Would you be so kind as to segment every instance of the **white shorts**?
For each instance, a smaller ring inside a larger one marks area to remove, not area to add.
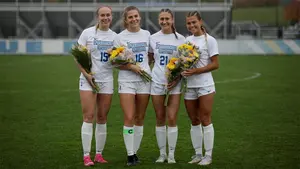
[[[97,93],[104,94],[113,94],[114,90],[114,88],[113,81],[109,82],[96,82],[100,89],[101,90]],[[85,78],[80,78],[79,81],[79,89],[83,91],[91,91],[93,90],[89,83],[88,82]]]
[[[210,94],[216,92],[215,87],[215,85],[211,85],[211,86],[202,87],[194,88],[187,88],[187,90],[184,95],[184,99],[187,100],[195,100],[199,98],[201,96]]]
[[[167,89],[166,85],[160,84],[153,82],[151,84],[151,95],[165,95],[167,93]],[[170,92],[170,94],[179,94],[181,93],[180,89],[181,91],[181,82],[179,82]]]
[[[150,82],[138,81],[136,82],[119,82],[119,93],[123,93],[136,94],[150,94],[150,86],[151,88]]]

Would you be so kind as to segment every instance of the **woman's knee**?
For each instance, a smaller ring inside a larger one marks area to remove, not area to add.
[[[97,123],[101,123],[102,124],[106,122],[107,120],[107,116],[104,114],[97,114]]]
[[[93,122],[94,116],[94,114],[92,113],[85,113],[83,116],[83,121],[85,122],[89,122],[89,123]]]
[[[140,118],[135,118],[134,122],[135,120],[135,125],[142,126],[144,122],[144,119]]]
[[[211,117],[210,113],[203,113],[201,116],[201,121],[202,125],[206,126],[210,124],[211,122]]]
[[[168,120],[168,126],[174,127],[175,125],[176,127],[176,117],[169,117]]]
[[[201,118],[200,117],[195,115],[196,116],[190,116],[190,118],[192,125],[199,125],[201,122]]]
[[[201,122],[200,118],[196,118],[192,120],[191,121],[192,125],[195,126],[200,124]]]
[[[158,126],[160,126],[164,125],[166,121],[166,117],[165,113],[161,112],[157,112],[159,113],[156,113],[156,122]]]

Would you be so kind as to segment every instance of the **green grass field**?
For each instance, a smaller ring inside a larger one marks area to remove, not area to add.
[[[230,169],[263,168],[278,169],[287,168],[291,169],[300,168],[300,146],[300,106],[299,102],[300,90],[299,56],[220,56],[220,69],[214,72],[217,91],[214,104],[213,119],[215,130],[215,142],[213,158],[213,164],[208,167],[203,167],[187,164],[193,154],[189,131],[190,124],[182,102],[178,118],[179,135],[176,152],[177,164],[173,165],[153,163],[159,154],[155,136],[155,115],[152,104],[149,104],[145,120],[144,135],[139,154],[142,164],[131,168],[142,169],[155,168],[159,169],[170,168],[174,169],[215,168]],[[80,133],[82,118],[78,90],[78,81],[79,73],[71,57],[67,56],[0,56],[0,169],[44,169],[83,168]],[[102,165],[98,164],[92,168],[108,169],[125,168],[126,152],[122,136],[123,116],[120,106],[117,91],[114,95],[111,109],[108,119],[108,136],[104,154],[109,163]],[[94,155],[94,142],[91,153]]]

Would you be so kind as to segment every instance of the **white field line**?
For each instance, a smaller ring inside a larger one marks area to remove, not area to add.
[[[241,82],[250,80],[255,79],[261,76],[261,73],[254,73],[253,75],[248,77],[237,79],[231,79],[220,81],[216,81],[215,83],[217,84],[224,83]],[[5,94],[9,93],[12,94],[28,92],[35,92],[39,93],[37,92],[47,93],[54,92],[54,90],[39,90],[41,91],[37,90],[11,90],[7,91],[0,91],[0,94]],[[65,90],[61,90],[61,92],[77,92],[80,90],[76,89],[77,90],[71,89],[63,89]]]
[[[215,82],[216,84],[221,83],[226,83],[239,82],[246,81],[250,80],[255,79],[261,76],[261,73],[254,73],[254,75],[247,77],[239,79],[230,79],[221,81],[217,81]]]

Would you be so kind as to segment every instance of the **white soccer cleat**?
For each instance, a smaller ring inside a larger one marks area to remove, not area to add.
[[[173,164],[177,162],[175,160],[174,157],[170,156],[169,156],[168,158],[168,162],[169,164]]]
[[[208,165],[212,163],[212,157],[208,155],[205,155],[202,159],[198,164],[199,165],[204,166]]]
[[[188,163],[190,164],[199,163],[202,159],[203,158],[201,154],[197,154],[192,156],[192,160],[189,162]]]
[[[163,163],[167,160],[167,156],[163,154],[161,155],[160,155],[158,159],[157,158],[156,163]]]

